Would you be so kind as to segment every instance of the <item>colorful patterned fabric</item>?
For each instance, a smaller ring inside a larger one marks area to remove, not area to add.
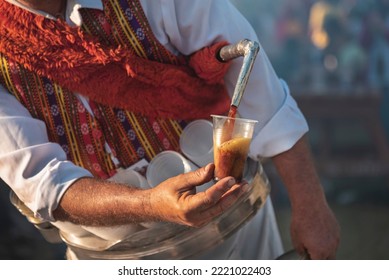
[[[53,20],[18,7],[9,3],[5,0],[0,0],[0,53],[20,64],[26,69],[49,79],[73,92],[77,92],[90,99],[105,105],[149,116],[190,120],[198,118],[208,118],[210,114],[224,114],[228,109],[231,101],[226,90],[223,80],[230,64],[217,60],[217,52],[228,42],[219,42],[203,48],[188,56],[180,55],[179,64],[158,61],[147,57],[158,53],[163,54],[163,49],[159,49],[158,44],[151,44],[153,36],[147,36],[149,31],[136,14],[142,12],[134,6],[134,13],[127,7],[120,9],[126,2],[109,2],[105,5],[112,34],[118,44],[107,44],[98,37],[89,34],[78,27],[72,27],[61,19]]]
[[[164,150],[179,150],[179,137],[186,122],[178,120],[146,117],[127,111],[113,108],[89,101],[93,114],[89,113],[87,109],[74,93],[70,92],[49,80],[29,71],[5,56],[0,54],[0,65],[1,69],[0,82],[5,87],[28,109],[34,118],[41,119],[46,124],[50,141],[59,143],[66,153],[69,160],[91,171],[93,175],[104,179],[113,175],[117,167],[113,161],[110,152],[118,159],[122,167],[126,168],[143,158],[150,160],[157,154]],[[153,60],[170,63],[176,63],[177,58],[164,48],[155,38],[149,26],[139,1],[127,0],[103,0],[104,12],[91,9],[80,9],[83,20],[83,29],[87,32],[96,36],[105,44],[120,44],[131,46],[138,55]],[[106,148],[107,143],[110,149]]]

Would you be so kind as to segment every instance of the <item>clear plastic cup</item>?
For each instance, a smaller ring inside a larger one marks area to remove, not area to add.
[[[213,151],[213,126],[211,121],[201,119],[193,121],[186,126],[183,131],[180,138],[180,146],[182,153],[199,167],[205,166],[209,163],[213,162],[214,158]]]
[[[212,115],[213,119],[213,140],[214,152],[215,174],[215,180],[219,180],[227,176],[233,176],[238,181],[242,180],[244,168],[254,130],[257,121],[248,119],[225,117],[227,116]]]

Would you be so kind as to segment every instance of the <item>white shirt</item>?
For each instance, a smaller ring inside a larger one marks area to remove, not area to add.
[[[45,125],[42,121],[32,118],[27,110],[11,95],[0,92],[0,133],[1,137],[0,148],[0,176],[16,193],[37,216],[45,220],[54,221],[52,213],[57,206],[64,192],[77,179],[87,176],[92,176],[90,172],[67,161],[64,151],[58,144],[49,142]],[[140,1],[154,33],[159,41],[167,48],[175,53],[189,54],[216,41],[226,40],[233,44],[245,38],[258,41],[257,35],[246,20],[228,0],[142,0]],[[308,130],[307,123],[290,94],[287,86],[276,75],[263,49],[258,54],[238,111],[241,117],[258,120],[250,151],[250,157],[257,159],[261,157],[270,157],[290,149]],[[67,20],[70,25],[81,25],[81,20],[78,9],[82,7],[102,9],[102,2],[94,0],[67,0]],[[232,95],[242,63],[242,59],[235,59],[225,79],[228,92]],[[14,0],[7,1],[16,4]],[[52,17],[43,12],[46,17]],[[5,91],[1,85],[0,91]],[[41,14],[41,11],[32,11]]]

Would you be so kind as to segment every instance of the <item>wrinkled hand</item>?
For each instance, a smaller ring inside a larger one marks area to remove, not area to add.
[[[292,241],[296,249],[300,254],[307,253],[311,259],[335,259],[336,255],[336,251],[338,247],[340,238],[340,229],[337,221],[333,213],[325,201],[324,202],[314,203],[311,204],[307,207],[302,207],[299,209],[292,211],[291,234]]]
[[[222,213],[237,201],[237,199],[250,187],[244,182],[237,185],[233,177],[227,177],[222,179],[212,186],[203,192],[196,193],[195,187],[210,181],[213,177],[214,169],[214,164],[210,164],[195,171],[179,175],[171,178],[163,182],[154,188],[150,190],[150,203],[152,208],[157,215],[158,219],[190,226],[199,227],[209,222],[215,217]]]

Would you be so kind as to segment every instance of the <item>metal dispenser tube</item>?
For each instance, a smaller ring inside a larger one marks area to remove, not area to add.
[[[258,42],[247,40],[249,39],[245,39],[235,44],[226,46],[220,49],[218,56],[218,59],[224,62],[228,61],[235,58],[242,56],[244,57],[242,67],[240,71],[234,91],[231,104],[233,106],[238,107],[239,105],[245,89],[256,57],[259,51],[260,47]]]

